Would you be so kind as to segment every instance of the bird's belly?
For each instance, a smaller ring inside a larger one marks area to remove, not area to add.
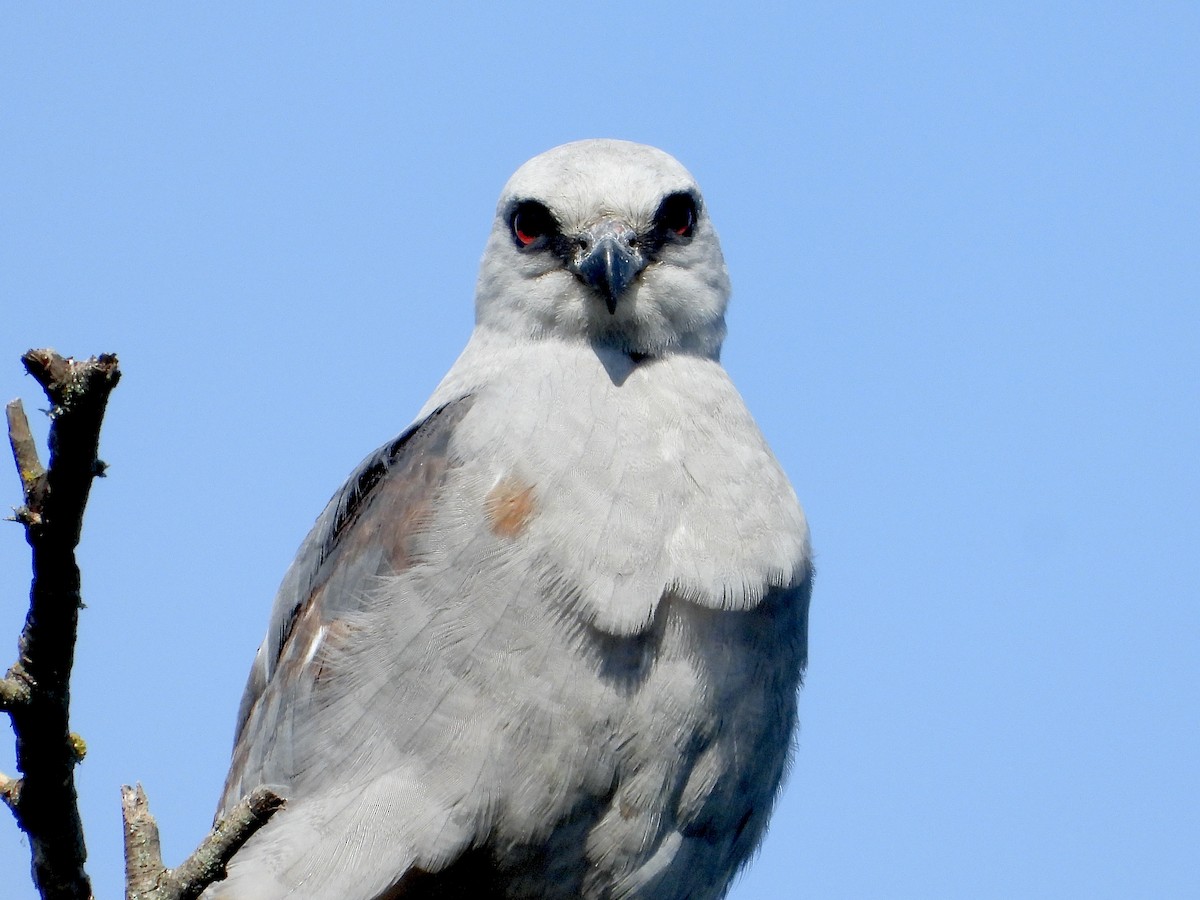
[[[498,858],[508,860],[504,880],[513,887],[505,896],[641,896],[695,898],[721,895],[727,879],[757,844],[787,761],[803,649],[795,605],[781,594],[752,611],[712,611],[678,599],[665,600],[647,632],[626,638],[575,630],[570,635],[573,656],[587,667],[531,705],[526,697],[524,722],[516,727],[524,750],[513,769],[495,833]],[[556,736],[530,754],[530,733]]]

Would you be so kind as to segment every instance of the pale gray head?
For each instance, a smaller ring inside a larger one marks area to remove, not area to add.
[[[579,339],[653,357],[677,351],[717,357],[725,331],[724,315],[731,289],[719,244],[695,180],[673,157],[652,147],[616,140],[588,140],[563,145],[531,159],[512,176],[502,193],[482,264],[477,288],[476,311],[478,325],[537,338]]]

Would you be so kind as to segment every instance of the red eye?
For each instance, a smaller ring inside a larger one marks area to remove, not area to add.
[[[531,246],[541,239],[554,234],[558,231],[557,223],[552,214],[544,205],[534,201],[526,201],[519,204],[511,215],[510,228],[514,239],[518,246],[525,247]]]
[[[664,199],[655,218],[656,224],[662,231],[672,232],[681,237],[690,237],[693,231],[697,217],[697,208],[695,199],[690,193],[680,192],[669,196]]]

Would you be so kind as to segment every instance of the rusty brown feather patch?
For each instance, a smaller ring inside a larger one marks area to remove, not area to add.
[[[506,538],[515,538],[525,530],[537,510],[532,486],[509,475],[503,479],[490,491],[485,500],[485,514],[493,533]]]

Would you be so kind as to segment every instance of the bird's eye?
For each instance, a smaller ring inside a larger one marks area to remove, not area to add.
[[[521,247],[529,247],[543,238],[551,236],[558,232],[558,225],[553,215],[547,207],[535,201],[524,201],[517,205],[510,218],[510,228],[515,242]]]
[[[681,237],[690,237],[693,231],[697,217],[697,208],[695,199],[690,193],[681,192],[670,195],[663,200],[655,217],[655,225],[664,232],[670,232]]]

